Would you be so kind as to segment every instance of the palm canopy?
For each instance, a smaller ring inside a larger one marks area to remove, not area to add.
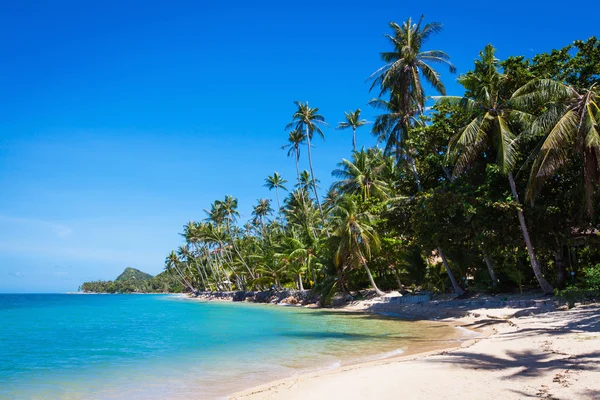
[[[294,103],[297,108],[292,117],[292,122],[287,125],[285,129],[294,129],[305,134],[305,139],[312,140],[313,136],[315,133],[324,138],[324,135],[321,129],[321,126],[327,126],[324,117],[319,112],[319,108],[314,108],[309,106],[308,102],[295,101]]]
[[[454,177],[460,174],[483,153],[491,149],[496,149],[496,161],[505,175],[511,172],[515,165],[518,153],[515,138],[514,128],[525,122],[532,122],[533,116],[523,107],[519,107],[520,103],[512,100],[518,92],[510,93],[507,87],[507,76],[499,71],[499,61],[495,56],[496,49],[489,43],[480,53],[480,59],[475,61],[475,69],[457,79],[466,89],[465,97],[441,97],[442,101],[459,103],[465,110],[473,116],[472,120],[457,134],[450,140],[448,157],[455,160]]]
[[[600,117],[600,92],[595,84],[588,88],[582,89],[577,89],[562,83],[546,79],[539,79],[526,84],[515,93],[514,101],[523,107],[536,108],[543,107],[544,111],[531,126],[531,134],[541,134],[542,139],[534,152],[535,157],[531,169],[527,194],[527,198],[532,201],[539,192],[545,181],[561,168],[576,158],[580,158],[583,162],[583,173],[586,196],[586,202],[588,214],[593,215],[593,196],[600,182],[600,129],[599,125]]]
[[[354,111],[345,112],[345,121],[339,123],[336,129],[340,130],[344,130],[352,127],[353,133],[353,148],[356,152],[357,145],[356,134],[356,130],[360,127],[365,125],[370,122],[365,119],[361,119],[360,115],[361,113],[361,109],[358,109]]]
[[[285,183],[287,183],[287,180],[283,179],[283,178],[278,172],[274,172],[274,174],[266,178],[265,181],[266,182],[264,186],[271,190],[280,188],[286,190]]]
[[[421,76],[440,94],[445,95],[446,91],[439,74],[430,64],[443,64],[449,67],[450,72],[454,73],[456,69],[450,61],[450,57],[445,52],[437,50],[422,51],[422,47],[432,35],[441,32],[443,24],[436,22],[428,23],[423,25],[424,15],[416,24],[410,17],[400,25],[390,21],[389,26],[393,31],[393,35],[387,34],[385,35],[394,48],[390,51],[381,53],[381,58],[386,63],[369,77],[373,80],[372,89],[376,86],[380,86],[380,96],[389,91],[397,91],[407,94],[403,97],[406,102],[409,98],[408,93],[412,94],[412,100],[421,110],[424,108],[425,94],[423,89]]]
[[[357,203],[350,196],[344,196],[332,210],[332,216],[333,236],[339,238],[339,244],[336,251],[334,261],[338,265],[345,261],[355,262],[357,266],[370,259],[373,252],[379,249],[380,245],[380,240],[373,226],[374,221],[374,217],[370,214],[366,212],[359,212]]]
[[[289,158],[293,156],[299,159],[300,153],[300,146],[304,143],[306,139],[304,133],[300,130],[296,129],[292,129],[289,133],[288,139],[288,143],[282,146],[282,150],[289,149],[287,154]]]
[[[338,165],[339,168],[333,171],[332,175],[340,179],[342,179],[334,184],[335,188],[346,194],[357,194],[361,195],[362,199],[366,200],[374,196],[381,199],[387,198],[389,193],[389,188],[386,182],[381,178],[385,168],[384,157],[380,149],[371,149],[368,151],[363,150],[354,153],[352,161],[344,159]]]

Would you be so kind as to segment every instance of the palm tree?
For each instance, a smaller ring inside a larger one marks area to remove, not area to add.
[[[378,250],[380,246],[380,241],[376,231],[372,226],[373,222],[373,216],[367,212],[360,213],[356,203],[351,197],[345,196],[341,200],[332,211],[332,224],[334,228],[333,236],[339,239],[339,243],[335,252],[334,261],[337,267],[344,265],[357,266],[362,264],[374,289],[379,296],[386,294],[378,288],[367,264],[367,260],[370,260],[372,252]]]
[[[517,122],[530,121],[533,117],[521,109],[516,108],[517,102],[512,101],[511,95],[506,93],[507,76],[498,71],[498,61],[495,56],[495,48],[489,43],[480,54],[480,60],[475,61],[475,69],[460,77],[459,82],[466,88],[466,96],[461,98],[451,97],[445,97],[446,101],[455,101],[474,116],[470,123],[451,139],[449,146],[449,157],[456,159],[453,178],[461,173],[483,153],[491,154],[487,152],[494,149],[496,153],[496,162],[503,174],[507,175],[514,201],[520,204],[517,188],[512,172],[518,156],[515,140],[516,136],[513,132],[513,124]],[[535,275],[543,291],[549,293],[553,291],[552,286],[544,278],[531,241],[522,209],[518,207],[518,218],[529,256],[531,265]]]
[[[254,274],[242,256],[236,244],[236,242],[231,225],[236,221],[239,216],[239,212],[237,211],[238,203],[237,198],[226,194],[224,201],[216,200],[212,205],[210,211],[204,210],[209,215],[209,219],[218,226],[221,224],[225,223],[227,233],[229,234],[232,248],[253,279],[254,279]]]
[[[300,157],[300,149],[302,144],[304,144],[306,137],[302,131],[303,130],[294,129],[289,132],[288,140],[288,144],[282,146],[282,149],[289,149],[287,154],[289,158],[290,157],[294,156],[297,173],[298,181],[300,181],[299,161]]]
[[[281,207],[278,189],[280,188],[287,191],[287,189],[284,184],[287,183],[287,180],[283,179],[279,173],[275,172],[272,176],[268,176],[265,180],[266,181],[265,186],[270,190],[275,189],[276,193],[278,208],[279,213],[281,209]]]
[[[303,190],[308,193],[312,182],[311,176],[309,171],[303,170],[300,174],[299,184],[295,186],[300,189]],[[319,187],[318,183],[320,183],[320,180],[316,179],[317,187],[318,188]]]
[[[334,187],[347,194],[360,194],[364,202],[373,196],[383,199],[388,198],[389,189],[387,183],[381,178],[381,174],[385,166],[383,156],[380,150],[371,148],[368,152],[363,149],[359,152],[354,152],[352,161],[344,159],[338,165],[339,168],[333,171],[332,175],[341,179],[334,184]]]
[[[406,144],[412,124],[416,117],[423,112],[426,97],[422,85],[422,78],[434,88],[438,93],[445,95],[446,91],[439,74],[429,63],[437,63],[447,65],[452,74],[456,71],[447,54],[439,50],[422,51],[421,48],[432,35],[442,30],[442,24],[435,22],[422,26],[424,15],[415,25],[410,17],[401,26],[391,21],[389,25],[394,30],[394,35],[385,35],[393,45],[392,51],[382,52],[381,57],[386,64],[369,76],[373,81],[371,89],[378,85],[380,89],[380,97],[384,94],[389,92],[390,97],[389,101],[382,99],[372,100],[369,104],[378,108],[382,108],[387,112],[378,117],[373,127],[373,133],[386,143],[386,154],[390,154],[394,148],[398,164],[404,154],[414,174],[418,190],[422,191],[420,181],[413,156]]]
[[[165,261],[165,269],[178,278],[179,281],[185,286],[187,286],[190,291],[194,293],[196,291],[190,282],[185,276],[181,269],[179,267],[180,263],[179,258],[175,252],[176,251],[172,251],[167,257]],[[176,275],[172,273],[175,271]]]
[[[271,199],[258,199],[258,205],[254,206],[252,214],[260,221],[262,228],[264,234],[265,226],[264,218],[274,211],[271,207]]]
[[[340,130],[344,130],[352,127],[353,133],[353,151],[356,152],[357,150],[356,129],[368,123],[368,121],[364,119],[360,119],[361,108],[354,111],[345,112],[345,117],[346,121],[339,123],[336,129]]]
[[[527,200],[533,201],[546,180],[562,167],[574,159],[580,158],[583,162],[583,173],[588,216],[594,216],[593,197],[600,183],[600,129],[599,125],[600,117],[600,92],[595,84],[585,89],[577,89],[559,82],[543,79],[530,82],[515,92],[513,102],[519,106],[533,108],[542,105],[546,110],[532,125],[532,134],[543,133],[543,139],[535,152],[535,158],[532,166],[527,193]]]
[[[442,95],[446,94],[445,88],[441,80],[440,75],[429,63],[435,63],[447,65],[452,74],[457,70],[450,61],[450,57],[444,51],[436,50],[422,51],[422,47],[432,35],[442,31],[442,23],[434,22],[422,26],[424,16],[415,25],[410,17],[401,26],[394,22],[388,23],[394,32],[394,36],[386,34],[393,47],[392,51],[382,52],[381,57],[386,64],[369,76],[373,81],[371,89],[377,85],[380,87],[380,96],[388,91],[402,93],[402,102],[407,114],[412,113],[415,106],[418,112],[422,112],[426,96],[425,96],[421,81],[421,77]]]
[[[325,220],[318,194],[315,176],[313,168],[311,152],[311,141],[315,132],[323,138],[325,137],[319,125],[327,125],[323,116],[318,113],[320,109],[309,107],[308,102],[304,103],[295,100],[294,104],[296,105],[297,109],[293,116],[293,121],[287,125],[286,129],[290,129],[295,126],[295,130],[304,131],[305,137],[307,141],[307,148],[312,184],[323,223],[325,225]]]

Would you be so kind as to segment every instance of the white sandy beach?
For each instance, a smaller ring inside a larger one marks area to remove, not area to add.
[[[400,357],[297,376],[257,387],[232,395],[233,400],[276,399],[297,400],[330,398],[349,399],[397,398],[408,399],[526,399],[535,398],[558,399],[600,399],[600,305],[577,307],[571,310],[534,314],[529,309],[471,309],[465,315],[446,319],[446,321],[481,331],[483,337],[462,342],[458,348],[406,357]]]

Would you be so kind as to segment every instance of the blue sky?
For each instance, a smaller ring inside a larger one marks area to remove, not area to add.
[[[165,255],[181,243],[178,234],[186,221],[204,218],[203,208],[227,193],[238,197],[243,218],[247,218],[257,198],[275,196],[262,186],[267,175],[277,171],[289,180],[294,180],[294,164],[280,148],[288,135],[283,131],[294,110],[293,100],[303,100],[318,108],[333,127],[343,119],[343,112],[360,106],[368,119],[375,115],[366,105],[371,96],[365,79],[380,66],[379,52],[389,48],[383,36],[388,30],[387,23],[425,14],[427,21],[443,21],[445,31],[431,40],[426,48],[446,50],[461,73],[468,71],[482,46],[490,42],[498,48],[498,56],[533,55],[597,34],[599,15],[591,12],[571,18],[557,2],[502,2],[502,7],[480,2],[322,2],[202,2],[104,1],[0,1],[0,229],[0,292],[57,292],[75,290],[83,280],[115,278],[127,265],[154,274],[161,272]],[[351,134],[327,128],[325,142],[317,140],[314,155],[316,173],[325,189],[331,182],[330,172],[351,150]],[[449,94],[461,94],[455,77],[441,69]],[[374,144],[366,128],[359,132],[359,145]]]

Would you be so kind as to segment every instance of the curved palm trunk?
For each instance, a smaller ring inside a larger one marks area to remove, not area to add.
[[[404,290],[404,286],[401,281],[400,275],[396,269],[397,268],[393,268],[394,274],[400,291]]]
[[[366,271],[371,284],[373,287],[375,291],[378,296],[382,296],[385,295],[385,292],[381,291],[377,286],[371,273],[370,269],[369,269],[365,260],[363,256],[362,259],[363,265]]]
[[[305,124],[306,137],[307,137],[309,165],[310,168],[312,184],[315,195],[319,209],[323,224],[324,226],[325,224],[324,214],[323,212],[320,200],[318,194],[315,177],[313,169],[311,151],[311,146],[310,137],[308,129],[308,125]]]
[[[444,266],[448,276],[450,279],[454,290],[457,295],[461,295],[465,292],[464,291],[460,286],[455,278],[453,273],[450,268],[446,257],[443,251],[439,245],[437,249],[439,254],[442,259]]]
[[[243,264],[251,275],[252,279],[255,279],[255,276],[241,255],[235,243],[235,239],[234,239],[230,229],[230,224],[228,219],[227,221],[227,230],[229,234],[231,237],[231,243],[234,250],[236,254],[240,259]]]
[[[488,269],[492,282],[492,287],[496,287],[498,281],[492,264],[485,249],[486,248],[482,248],[482,252],[484,257],[484,260]]]
[[[533,246],[531,242],[523,212],[519,207],[518,214],[519,222],[527,249],[529,256],[531,265],[537,280],[544,293],[553,293],[553,288],[546,280],[543,276],[540,266],[536,258]],[[509,172],[508,176],[509,182],[513,196],[516,202],[521,206],[519,199],[515,181],[512,172]]]

